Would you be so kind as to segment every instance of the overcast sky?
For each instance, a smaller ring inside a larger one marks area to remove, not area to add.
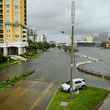
[[[49,36],[49,40],[59,40],[66,39],[65,35],[63,35],[59,32],[64,30],[67,34],[70,33],[71,29],[71,24],[70,26],[71,20],[70,14],[71,8],[71,0],[28,0],[28,25],[36,29],[40,32],[46,33]],[[75,0],[76,2],[76,8],[75,29],[76,34],[81,35],[84,33],[93,32],[109,32],[110,26],[110,0]]]

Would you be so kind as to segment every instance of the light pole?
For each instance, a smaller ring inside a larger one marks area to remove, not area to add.
[[[74,90],[73,85],[73,80],[72,82],[73,76],[73,72],[77,72],[74,70],[76,70],[76,66],[75,57],[75,40],[74,35],[75,21],[75,1],[73,0],[71,0],[71,37],[70,50],[70,92],[73,96],[73,88]],[[60,32],[64,34],[66,32],[62,31]]]
[[[73,90],[73,80],[72,82],[73,76],[73,72],[75,72],[76,65],[75,64],[75,44],[74,33],[75,19],[75,1],[72,0],[71,3],[71,44],[70,48],[71,46],[70,60],[70,83],[71,81],[70,88],[70,93],[74,93],[72,92]]]

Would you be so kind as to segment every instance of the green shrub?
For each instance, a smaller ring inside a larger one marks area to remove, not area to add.
[[[8,57],[4,57],[4,56],[0,54],[0,64],[8,61]]]

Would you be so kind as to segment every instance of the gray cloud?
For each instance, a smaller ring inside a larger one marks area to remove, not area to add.
[[[36,28],[40,31],[41,31],[53,34],[59,34],[60,29],[61,30],[65,30],[68,34],[69,33],[71,29],[70,25],[71,21],[70,15],[71,5],[71,0],[28,0],[28,22],[29,26]],[[76,22],[75,32],[79,34],[81,33],[92,32],[103,32],[101,31],[107,32],[105,31],[109,32],[110,26],[110,0],[76,0],[76,17],[75,24]]]

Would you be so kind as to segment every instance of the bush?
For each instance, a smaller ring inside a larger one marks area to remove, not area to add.
[[[0,64],[8,61],[8,57],[4,57],[4,56],[0,54]]]

